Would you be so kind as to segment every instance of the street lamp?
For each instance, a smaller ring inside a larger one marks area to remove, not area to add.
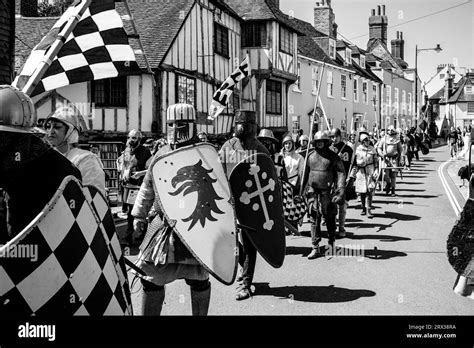
[[[433,50],[438,53],[443,50],[442,49],[439,44],[434,48],[422,48],[418,49],[418,47],[416,44],[415,64],[415,127],[417,127],[418,123],[418,77],[417,64],[417,60],[418,52],[422,51]]]

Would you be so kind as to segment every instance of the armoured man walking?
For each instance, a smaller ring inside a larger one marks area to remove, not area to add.
[[[329,148],[330,144],[330,139],[327,132],[318,131],[315,136],[314,141],[314,145],[315,151],[309,156],[305,170],[304,181],[309,202],[312,245],[313,249],[308,256],[309,259],[317,258],[320,254],[321,229],[320,226],[322,216],[325,220],[329,238],[328,243],[331,248],[334,247],[336,228],[337,204],[344,204],[345,182],[346,177],[343,163],[339,156]]]
[[[161,148],[155,155],[152,160],[139,191],[132,213],[135,218],[134,226],[139,232],[143,231],[146,221],[150,221],[151,226],[140,247],[140,252],[137,265],[144,274],[140,275],[143,287],[142,294],[142,315],[160,315],[165,296],[165,285],[178,279],[185,279],[191,290],[192,315],[207,315],[210,301],[211,287],[209,280],[209,274],[201,264],[193,256],[173,230],[173,222],[167,220],[163,213],[163,209],[160,199],[155,190],[153,167],[160,156],[185,146],[199,142],[196,133],[195,122],[196,118],[194,106],[186,104],[176,104],[168,107],[167,114],[168,145]]]

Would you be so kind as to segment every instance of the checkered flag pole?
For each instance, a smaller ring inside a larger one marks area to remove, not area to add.
[[[115,77],[128,74],[138,69],[134,52],[130,45],[120,16],[115,9],[115,0],[76,0],[55,24],[49,32],[33,50],[12,85],[29,95],[34,96],[43,92],[81,82]]]

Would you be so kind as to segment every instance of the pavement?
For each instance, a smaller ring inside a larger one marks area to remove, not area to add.
[[[451,290],[457,275],[448,262],[446,254],[446,240],[467,197],[467,188],[457,176],[457,170],[468,162],[462,159],[449,160],[449,149],[443,143],[431,149],[429,154],[414,162],[411,171],[405,171],[397,186],[397,197],[390,197],[378,192],[374,198],[374,219],[360,215],[360,203],[352,200],[348,211],[346,224],[347,236],[336,241],[337,252],[311,261],[306,258],[311,250],[308,222],[300,228],[302,236],[286,236],[286,259],[281,269],[273,269],[258,255],[254,281],[254,294],[252,298],[242,301],[235,301],[236,284],[229,286],[223,285],[211,277],[212,291],[209,315],[473,315],[472,301],[457,295]],[[166,297],[162,315],[191,315],[190,290],[182,279],[166,286]],[[130,276],[134,314],[139,315],[141,311],[140,282],[133,282]],[[138,250],[132,247],[129,259],[135,261]],[[323,238],[323,245],[328,241]]]

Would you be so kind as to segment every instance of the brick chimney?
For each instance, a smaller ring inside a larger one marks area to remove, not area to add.
[[[14,60],[15,30],[15,12],[14,3],[9,0],[0,0],[0,84],[11,84],[14,73]]]
[[[337,26],[338,25],[334,26],[335,22],[335,16],[333,10],[331,6],[331,0],[320,0],[316,2],[316,6],[314,9],[314,25],[315,29],[328,36],[335,39],[338,37],[334,33],[337,32]]]
[[[445,83],[444,96],[445,101],[447,102],[452,95],[453,89],[453,83],[454,75],[451,75],[449,71],[448,72],[446,75]]]
[[[15,0],[15,12],[16,16],[29,17],[38,17],[38,0]]]
[[[391,48],[392,46],[391,52],[394,57],[403,59],[404,61],[404,47],[403,32],[401,32],[397,31],[397,37],[396,39],[391,41]]]
[[[371,15],[369,18],[369,42],[376,39],[380,39],[386,46],[387,44],[387,36],[388,18],[385,14],[385,5],[379,6],[378,4],[377,9],[377,14],[374,8],[373,10],[372,8]]]

